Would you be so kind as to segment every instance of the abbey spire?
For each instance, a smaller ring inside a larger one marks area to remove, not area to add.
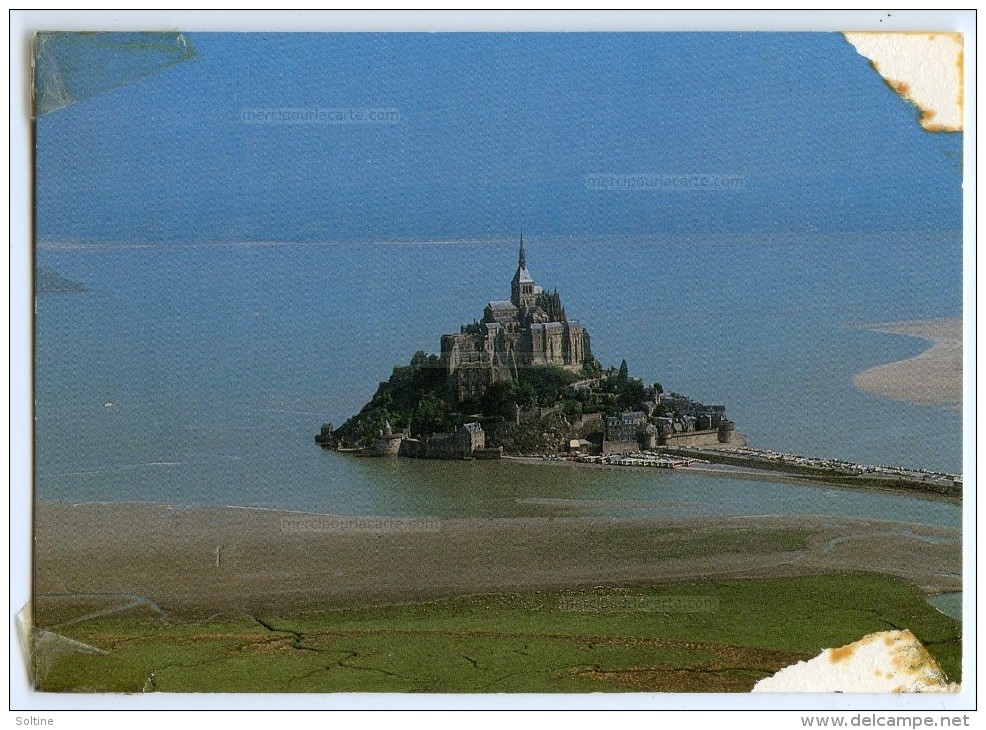
[[[526,256],[523,239],[523,231],[521,234],[518,263],[518,267],[511,283],[511,301],[516,308],[520,309],[526,306],[533,305],[538,291],[526,266]]]

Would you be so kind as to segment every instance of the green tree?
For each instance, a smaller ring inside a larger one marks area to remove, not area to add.
[[[496,382],[486,389],[480,400],[480,410],[486,416],[496,418],[509,418],[514,401],[514,386],[510,383]]]
[[[643,410],[646,397],[646,390],[642,382],[637,379],[628,379],[620,384],[619,390],[617,394],[617,405],[622,410]]]
[[[411,426],[416,435],[442,432],[448,430],[450,423],[448,404],[432,392],[426,392],[418,403],[411,418]]]
[[[538,393],[535,387],[529,382],[518,382],[513,389],[513,397],[515,402],[523,408],[528,408],[535,407],[538,403]]]
[[[562,405],[563,411],[567,417],[576,419],[581,417],[583,414],[583,405],[579,400],[571,399],[566,399]]]

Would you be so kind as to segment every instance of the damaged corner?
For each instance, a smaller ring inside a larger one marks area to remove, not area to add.
[[[56,32],[42,31],[34,34],[32,46],[32,117],[35,118],[135,82],[195,57],[196,51],[182,32]]]
[[[901,98],[917,107],[919,113],[917,121],[924,130],[931,132],[959,132],[963,130],[964,94],[963,90],[964,74],[963,36],[959,33],[927,32],[844,32],[843,36],[880,76],[889,88]]]

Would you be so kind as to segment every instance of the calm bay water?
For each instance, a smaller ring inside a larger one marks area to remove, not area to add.
[[[356,514],[518,515],[612,510],[644,514],[850,514],[958,524],[959,508],[919,500],[680,474],[566,469],[518,464],[460,464],[359,460],[318,450],[312,439],[322,421],[340,423],[369,399],[377,384],[416,350],[437,351],[441,335],[480,315],[486,300],[507,297],[516,259],[515,242],[484,243],[97,247],[38,251],[38,262],[88,286],[89,292],[39,296],[36,321],[37,497],[50,500],[151,501],[179,504],[234,504]],[[872,322],[961,315],[961,244],[957,239],[679,240],[537,240],[528,247],[528,264],[537,283],[560,290],[567,312],[590,328],[594,353],[606,366],[627,358],[632,374],[709,403],[722,403],[754,445],[812,455],[961,471],[961,413],[891,401],[854,389],[851,376],[867,367],[916,355],[927,346],[920,340],[860,330],[859,325]],[[560,506],[563,499],[653,501],[650,507]]]
[[[953,592],[934,595],[928,599],[928,603],[944,614],[960,621],[962,620],[963,610],[962,604],[963,596],[963,592]]]

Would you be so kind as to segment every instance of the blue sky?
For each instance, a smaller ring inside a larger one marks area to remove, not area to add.
[[[39,241],[292,241],[486,238],[513,234],[521,224],[535,235],[609,235],[952,231],[961,228],[961,134],[927,134],[915,121],[918,111],[895,95],[841,35],[828,33],[638,34],[192,34],[196,57],[136,82],[40,117],[37,123],[37,235]],[[740,175],[744,186],[730,191],[607,191],[586,189],[587,174]],[[244,124],[242,110],[288,107],[397,109],[401,120],[392,124]]]

